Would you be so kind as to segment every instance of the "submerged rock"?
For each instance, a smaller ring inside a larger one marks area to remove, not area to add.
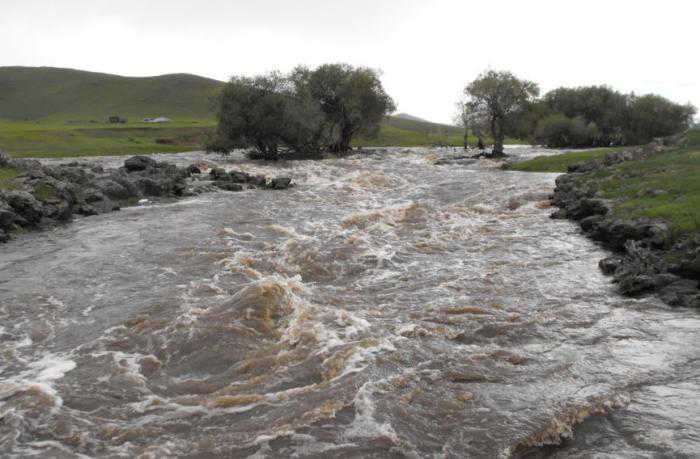
[[[146,169],[150,167],[155,167],[157,163],[154,159],[146,156],[135,156],[128,159],[124,162],[124,168],[129,172],[137,171],[141,171]]]
[[[289,188],[291,185],[291,178],[287,177],[279,177],[271,179],[266,183],[266,187],[272,189],[280,190]]]

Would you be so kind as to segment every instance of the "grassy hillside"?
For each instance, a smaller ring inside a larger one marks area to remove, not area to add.
[[[139,78],[56,68],[0,67],[0,118],[17,121],[50,119],[68,122],[75,120],[90,120],[103,121],[112,114],[135,119],[159,116],[202,119],[211,117],[210,97],[222,83],[218,81],[188,74],[178,74]]]
[[[189,151],[200,149],[202,140],[215,125],[209,99],[223,83],[192,75],[180,74],[139,78],[55,68],[0,67],[0,147],[16,157],[77,156]],[[378,137],[374,139],[356,139],[355,146],[427,146],[439,144],[462,146],[462,131],[458,127],[423,121],[409,115],[399,117],[388,117],[382,125]],[[166,116],[174,121],[161,126],[140,122],[144,117]],[[113,115],[129,118],[126,124],[107,124],[106,119]]]

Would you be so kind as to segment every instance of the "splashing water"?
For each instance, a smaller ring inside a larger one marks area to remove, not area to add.
[[[287,191],[222,192],[77,220],[52,231],[24,235],[0,248],[0,447],[3,456],[49,455],[55,457],[101,456],[352,457],[480,457],[596,455],[693,457],[700,455],[700,361],[699,357],[700,321],[695,311],[671,310],[655,299],[622,299],[596,267],[605,252],[581,236],[573,224],[548,219],[547,198],[556,175],[503,172],[486,163],[436,165],[445,150],[394,149],[340,159],[262,165],[237,158],[219,160],[220,165],[262,174],[292,176],[297,186]],[[198,153],[168,156],[183,164],[202,158]],[[519,147],[511,152],[530,157],[543,152]]]

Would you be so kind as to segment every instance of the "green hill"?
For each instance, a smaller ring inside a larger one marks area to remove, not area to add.
[[[200,149],[203,140],[215,125],[210,103],[211,97],[223,83],[219,81],[188,74],[176,74],[151,77],[129,77],[67,69],[40,67],[0,67],[0,147],[14,156],[73,156],[187,151]],[[457,127],[424,121],[410,115],[389,116],[382,125],[377,139],[357,139],[356,146],[413,146],[443,144],[462,145],[462,131]],[[141,122],[142,118],[164,116],[173,119],[171,123],[156,125]],[[129,118],[126,124],[109,124],[106,119],[112,115]]]
[[[146,117],[165,116],[172,118],[200,119],[211,118],[210,97],[222,83],[216,80],[185,74],[176,74],[151,77],[129,77],[67,69],[43,67],[0,67],[0,118],[17,121],[39,120],[43,119],[80,120],[94,119],[101,121],[112,115],[138,119]]]

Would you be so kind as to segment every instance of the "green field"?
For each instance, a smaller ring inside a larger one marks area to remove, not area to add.
[[[203,141],[215,126],[211,101],[212,97],[223,83],[219,81],[186,74],[167,75],[156,77],[137,78],[56,68],[0,67],[0,147],[14,157],[65,157],[159,153],[201,150]],[[362,138],[356,140],[353,146],[402,146],[463,145],[462,129],[454,126],[390,116],[383,122],[377,137],[372,139]],[[158,125],[142,122],[145,117],[170,117],[174,122]],[[111,115],[128,119],[125,124],[109,124],[108,119]],[[470,137],[470,144],[475,145],[477,140]],[[506,143],[517,143],[513,138]]]

